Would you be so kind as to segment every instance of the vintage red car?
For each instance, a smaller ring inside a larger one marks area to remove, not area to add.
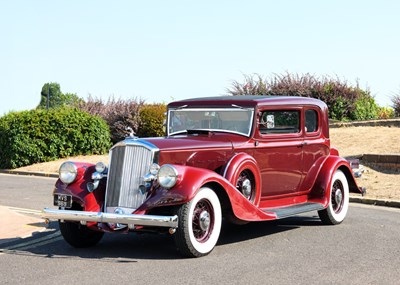
[[[195,257],[204,256],[212,251],[218,240],[223,219],[238,224],[257,221],[275,220],[310,211],[317,211],[323,224],[339,224],[344,220],[349,206],[349,192],[362,192],[355,182],[349,162],[339,156],[338,150],[330,146],[327,105],[319,100],[301,97],[247,96],[228,96],[192,99],[173,102],[168,105],[166,124],[166,136],[159,138],[138,138],[131,136],[110,148],[110,165],[68,162],[61,165],[59,177],[54,192],[54,204],[58,209],[43,209],[43,218],[58,220],[62,235],[69,244],[76,247],[92,246],[99,242],[105,232],[156,231],[172,234],[177,248],[184,256]]]

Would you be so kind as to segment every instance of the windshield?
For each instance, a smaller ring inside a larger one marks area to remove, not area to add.
[[[170,109],[168,116],[168,135],[172,135],[184,132],[190,130],[220,131],[241,134],[246,136],[250,136],[251,128],[253,119],[254,109],[236,108],[206,108],[208,109],[200,108],[187,108],[183,109]]]

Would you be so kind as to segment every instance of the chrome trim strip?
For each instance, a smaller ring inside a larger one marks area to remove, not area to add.
[[[114,148],[124,146],[141,146],[146,148],[154,153],[158,152],[159,150],[159,148],[155,146],[155,145],[147,141],[142,139],[138,139],[126,138],[126,139],[117,143],[113,146],[112,146],[110,150],[111,152]]]
[[[75,221],[82,222],[80,221],[90,222],[124,224],[131,225],[150,226],[161,227],[178,228],[178,215],[170,216],[142,215],[130,214],[121,214],[98,212],[91,212],[68,210],[60,210],[56,209],[44,208],[41,214],[42,218],[52,220],[58,220]]]
[[[225,178],[226,178],[227,171],[230,169],[230,165],[233,159],[238,155],[240,154],[238,153],[235,154],[235,155],[231,157],[231,158],[226,165],[225,170],[224,168],[224,172],[222,176]]]

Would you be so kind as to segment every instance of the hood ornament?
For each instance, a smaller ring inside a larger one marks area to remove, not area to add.
[[[135,133],[131,127],[126,127],[126,131],[129,132],[128,136],[126,138],[136,139],[139,138],[135,136]]]

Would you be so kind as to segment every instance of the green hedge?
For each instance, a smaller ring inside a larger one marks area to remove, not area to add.
[[[164,104],[149,104],[143,105],[140,109],[139,113],[140,121],[139,128],[137,134],[140,137],[160,137],[165,135],[164,122],[166,117],[165,114],[167,111],[167,106]]]
[[[44,162],[70,156],[96,154],[103,154],[107,152],[110,146],[110,134],[109,129],[105,121],[100,118],[74,108],[59,108],[61,109],[39,110],[34,110],[18,112],[12,112],[0,118],[0,169],[9,168],[11,169],[40,162]]]

